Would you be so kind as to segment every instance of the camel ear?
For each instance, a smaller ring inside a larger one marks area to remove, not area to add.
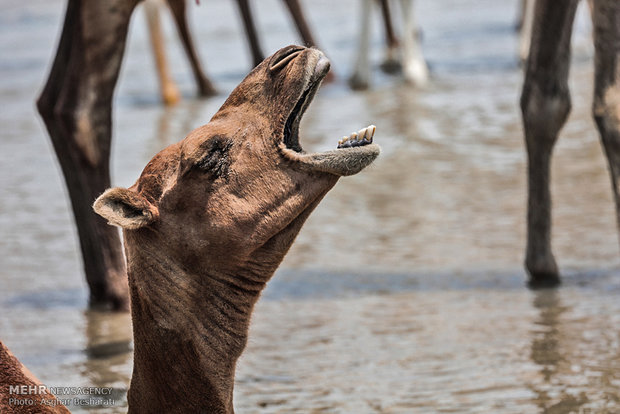
[[[144,197],[132,190],[123,188],[112,188],[105,191],[102,195],[98,197],[93,206],[94,211],[107,220],[109,224],[118,226],[125,229],[137,229],[145,226],[156,220],[158,216],[158,210]]]

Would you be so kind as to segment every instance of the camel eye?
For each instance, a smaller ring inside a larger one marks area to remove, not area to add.
[[[280,70],[286,66],[306,48],[300,47],[290,47],[292,48],[283,49],[273,57],[269,67],[270,71],[274,72]]]
[[[195,165],[198,170],[209,173],[215,178],[227,178],[231,161],[229,152],[233,144],[233,141],[225,137],[215,136],[208,141],[208,146],[204,155]]]

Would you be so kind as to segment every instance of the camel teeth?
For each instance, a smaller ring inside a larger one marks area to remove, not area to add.
[[[371,125],[367,127],[362,129],[357,132],[352,132],[349,136],[345,136],[340,140],[338,142],[338,148],[343,148],[356,147],[366,145],[372,143],[373,139],[376,129],[376,125]]]
[[[363,140],[366,136],[367,132],[367,128],[363,128],[358,131],[359,140]]]

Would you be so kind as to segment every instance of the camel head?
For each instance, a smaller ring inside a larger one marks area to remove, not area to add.
[[[94,204],[95,211],[111,223],[124,229],[130,269],[132,249],[149,245],[182,264],[187,270],[208,269],[226,273],[245,267],[271,275],[284,256],[308,215],[340,177],[357,173],[372,162],[379,153],[379,146],[372,144],[373,126],[362,130],[359,135],[342,141],[335,150],[317,153],[307,153],[302,149],[299,138],[299,122],[329,69],[329,62],[320,50],[296,46],[289,46],[280,50],[257,66],[231,94],[209,123],[193,131],[182,141],[163,150],[150,161],[136,183],[131,188],[111,188],[100,196]]]

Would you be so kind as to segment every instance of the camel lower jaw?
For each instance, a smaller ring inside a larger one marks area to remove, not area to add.
[[[341,147],[337,149],[318,153],[299,153],[287,149],[287,155],[294,160],[310,170],[328,173],[338,176],[347,176],[356,174],[372,163],[380,153],[380,147],[375,144],[364,144],[364,145],[348,147]]]

